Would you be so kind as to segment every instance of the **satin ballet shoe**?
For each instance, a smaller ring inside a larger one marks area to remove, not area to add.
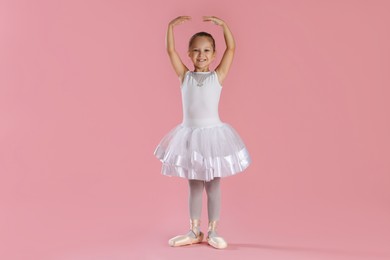
[[[190,232],[188,233],[192,232],[195,236],[196,237],[193,237],[188,234],[182,235],[177,236],[172,238],[168,241],[169,245],[175,247],[189,245],[193,244],[200,243],[203,241],[204,235],[199,229],[200,225],[200,220],[194,219],[193,221],[191,218],[190,223]]]
[[[228,244],[227,243],[222,237],[218,236],[211,236],[210,238],[210,233],[216,233],[217,225],[217,221],[211,221],[209,222],[208,231],[208,235],[206,241],[207,239],[208,244],[215,248],[220,249],[226,248]]]

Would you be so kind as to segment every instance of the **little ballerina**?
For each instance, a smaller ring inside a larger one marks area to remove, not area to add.
[[[168,176],[175,176],[188,179],[189,189],[190,230],[187,234],[175,236],[168,241],[170,246],[181,246],[199,243],[203,241],[204,235],[200,228],[203,189],[207,192],[208,224],[207,243],[217,249],[227,248],[227,241],[217,233],[217,227],[220,217],[221,198],[220,185],[221,178],[231,176],[244,171],[251,163],[251,157],[242,139],[232,126],[220,120],[218,106],[223,84],[232,63],[235,50],[235,42],[232,34],[225,21],[214,16],[204,16],[202,20],[211,22],[222,27],[226,46],[222,59],[213,72],[208,68],[215,58],[216,50],[214,37],[206,32],[200,32],[193,35],[189,42],[188,55],[194,67],[193,71],[189,70],[183,63],[175,49],[173,27],[191,19],[189,16],[181,16],[176,18],[169,23],[166,38],[166,48],[173,68],[180,81],[180,88],[182,96],[183,114],[183,121],[164,136],[155,149],[154,154],[162,163],[161,173]]]

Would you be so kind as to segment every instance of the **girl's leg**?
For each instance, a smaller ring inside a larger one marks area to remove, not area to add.
[[[202,206],[202,196],[204,188],[204,181],[196,180],[189,180],[189,200],[190,222],[190,230],[187,234],[181,235],[174,237],[169,240],[169,245],[174,246],[179,246],[188,245],[196,243],[200,243],[203,239],[203,234],[200,230],[200,221]]]
[[[190,218],[193,220],[200,220],[201,216],[202,204],[202,198],[205,182],[200,180],[189,180],[189,206]],[[190,235],[194,236],[194,233]],[[200,231],[198,226],[198,231]]]
[[[202,196],[205,184],[204,181],[198,180],[189,180],[189,207],[190,215],[191,219],[200,219],[201,215],[202,205]]]
[[[218,222],[220,217],[221,198],[220,183],[220,178],[215,178],[205,184],[208,200],[208,214],[209,220],[208,231],[208,235],[207,240],[209,244],[215,248],[221,249],[227,247],[227,242],[222,237],[218,236],[216,231]]]
[[[207,194],[208,208],[208,215],[209,221],[218,221],[220,217],[221,199],[220,182],[220,178],[214,178],[214,179],[210,181],[205,183],[206,190]]]

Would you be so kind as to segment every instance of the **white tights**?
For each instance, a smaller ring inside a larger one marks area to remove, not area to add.
[[[201,215],[202,205],[202,199],[203,189],[206,188],[207,198],[208,217],[209,221],[218,221],[220,216],[221,199],[220,184],[220,179],[219,177],[207,182],[200,180],[189,180],[189,207],[190,215],[191,219],[200,219]]]

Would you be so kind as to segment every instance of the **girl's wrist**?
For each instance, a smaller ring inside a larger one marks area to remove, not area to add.
[[[222,23],[221,22],[220,26],[225,27],[227,27],[227,25],[223,20]]]

